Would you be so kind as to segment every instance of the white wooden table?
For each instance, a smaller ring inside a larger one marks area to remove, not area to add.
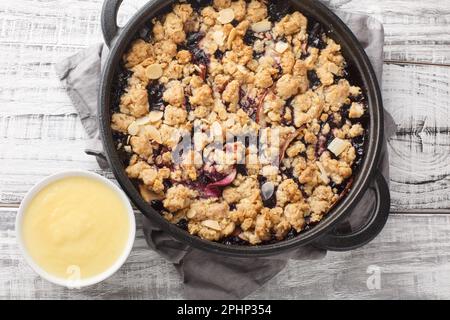
[[[365,247],[348,253],[329,253],[324,260],[317,262],[290,262],[286,269],[250,297],[252,298],[450,298],[450,5],[449,0],[325,0],[330,7],[371,14],[384,22],[386,34],[383,92],[385,105],[395,118],[398,133],[389,141],[391,169],[392,215],[385,229],[377,239]],[[18,206],[25,193],[35,182],[57,170],[79,168],[98,172],[112,178],[112,173],[100,171],[95,160],[83,153],[86,137],[78,117],[55,74],[53,64],[62,58],[101,40],[99,18],[102,0],[1,0],[0,5],[0,299],[37,298],[69,299],[122,298],[143,299],[182,298],[182,282],[172,266],[147,248],[140,229],[131,255],[124,267],[114,276],[101,284],[84,290],[70,290],[54,286],[36,276],[22,259],[15,241],[14,221]],[[121,10],[120,21],[125,21],[146,0],[128,0]],[[369,289],[366,283],[370,270],[380,270],[380,287]]]

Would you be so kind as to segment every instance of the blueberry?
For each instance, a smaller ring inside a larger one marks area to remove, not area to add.
[[[198,10],[199,9],[204,7],[209,6],[212,4],[212,0],[191,0],[190,2],[193,8]]]
[[[345,79],[348,77],[348,72],[345,68],[342,73],[342,75],[338,76],[339,75],[334,75],[334,84],[338,84],[340,80]]]
[[[193,61],[195,64],[208,65],[210,61],[210,60],[207,54],[201,49],[197,47],[191,50],[191,52],[193,56]]]
[[[291,103],[292,101],[292,99],[288,99],[290,100],[286,101],[286,104],[284,108],[283,113],[282,124],[286,126],[288,126],[292,125],[292,120],[294,116],[294,109]],[[291,116],[291,120],[287,120],[286,121],[285,116],[288,111],[289,110]]]
[[[301,60],[305,60],[306,59],[310,56],[310,52],[303,53],[302,51],[300,58]]]
[[[286,236],[286,240],[289,240],[295,238],[298,234],[296,230],[292,228],[287,234]]]
[[[130,153],[126,152],[123,147],[127,144],[128,137],[129,136],[122,133],[121,132],[113,131],[112,136],[113,140],[118,147],[120,143],[121,147],[117,149],[117,153],[119,158],[124,166],[126,167],[129,165],[130,157],[131,157]]]
[[[277,202],[275,192],[272,197],[266,200],[263,200],[263,203],[265,207],[270,208],[275,208]]]
[[[198,47],[199,42],[205,37],[205,33],[203,32],[192,32],[188,34],[186,40],[186,44],[187,48],[191,50],[196,47]]]
[[[166,180],[163,180],[163,184],[166,190],[172,187],[173,185],[172,181],[168,179],[164,179]]]
[[[208,172],[209,171],[204,171],[203,174],[204,175],[212,182],[216,182],[221,180],[225,178],[225,175],[216,171],[217,170],[215,170]]]
[[[240,99],[239,103],[242,110],[246,112],[252,119],[257,117],[256,116],[257,103],[255,99],[244,95],[246,94],[241,90],[240,91]]]
[[[364,94],[360,93],[362,94],[360,94],[356,96],[352,96],[351,99],[352,102],[363,102],[365,101],[365,97]]]
[[[164,206],[162,201],[160,200],[152,200],[151,203],[152,208],[158,211],[160,211],[164,210]]]
[[[309,25],[309,26],[313,26],[308,30],[308,45],[319,49],[323,49],[327,46],[323,38],[324,34],[325,33],[321,24],[311,19],[310,18]]]
[[[339,112],[341,116],[341,121],[340,125],[342,126],[345,122],[346,119],[349,119],[349,110],[351,106],[350,104],[344,104],[341,108]]]
[[[242,239],[237,236],[229,236],[231,237],[223,238],[221,242],[226,245],[249,245],[247,244],[249,243]]]
[[[239,173],[244,176],[248,176],[248,174],[247,169],[245,164],[239,164],[236,166],[237,172],[238,173]]]
[[[202,187],[204,187],[212,182],[211,179],[204,174],[201,174],[197,179],[197,183]]]
[[[267,183],[267,178],[261,175],[258,175],[257,179],[260,184],[261,185],[265,183],[266,181]]]
[[[269,19],[271,22],[277,22],[279,21],[291,11],[291,6],[289,1],[281,0],[272,0],[269,5],[268,7],[268,11]]]
[[[341,117],[339,121],[336,119],[335,118],[333,114],[331,114],[328,118],[327,122],[329,125],[331,130],[332,129],[336,128],[340,128],[345,124],[345,120],[344,113],[346,112],[341,112]],[[341,109],[342,110],[340,111],[345,110],[346,106],[345,104]]]
[[[128,87],[128,79],[132,76],[133,72],[127,69],[123,66],[120,66],[118,71],[115,76],[115,79],[113,83],[112,98],[112,106],[113,104],[112,110],[119,110],[119,108],[121,97],[125,92],[127,87]]]
[[[312,89],[317,89],[321,84],[321,82],[315,70],[309,70],[307,71],[307,75],[309,82],[309,87]]]
[[[185,219],[181,219],[176,225],[180,228],[186,231],[188,230],[188,221]]]
[[[263,201],[264,206],[268,208],[272,208],[276,207],[277,200],[276,197],[276,187],[274,187],[270,188],[271,192],[267,195],[265,196],[268,198],[265,198],[264,193],[265,192],[261,191],[261,197]],[[266,184],[267,180],[266,178],[262,176],[258,176],[258,182],[259,180],[261,190],[264,190],[263,186]],[[269,182],[272,186],[273,186],[273,184]]]
[[[332,189],[336,188],[337,190],[337,194],[340,194],[345,190],[346,186],[346,182],[340,183],[342,184],[337,184],[333,182],[332,183],[331,181],[330,186]]]
[[[357,137],[352,140],[352,145],[355,149],[356,153],[356,157],[353,166],[353,170],[357,169],[361,163],[364,154],[365,136],[363,135]]]
[[[165,89],[163,84],[161,84],[155,81],[151,82],[150,82],[147,88],[150,110],[156,110],[163,111],[165,106],[163,100],[163,93]]]
[[[192,112],[192,105],[190,104],[189,99],[188,97],[185,97],[185,101],[184,104],[185,110],[189,113],[191,110]]]
[[[264,52],[259,52],[253,51],[253,59],[258,60],[264,55]]]
[[[218,49],[218,50],[215,51],[214,56],[217,60],[221,61],[225,53]]]
[[[245,44],[251,47],[258,38],[254,35],[254,32],[250,29],[248,29],[245,34],[243,39]]]
[[[152,40],[152,33],[153,35],[152,27],[148,25],[146,25],[141,29],[139,30],[138,35],[139,33],[139,38],[147,42],[151,42]]]
[[[121,67],[117,77],[118,78],[117,82],[118,86],[123,87],[121,88],[126,88],[126,87],[128,84],[128,79],[132,76],[133,72],[130,70],[123,67]]]

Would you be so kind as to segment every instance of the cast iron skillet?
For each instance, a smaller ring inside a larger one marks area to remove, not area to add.
[[[114,76],[124,53],[137,32],[154,17],[161,15],[175,0],[156,0],[150,1],[136,13],[124,28],[118,29],[116,21],[119,8],[123,0],[105,0],[101,17],[101,21],[105,42],[110,48],[110,53],[103,71],[99,95],[99,119],[103,144],[110,165],[118,182],[142,213],[159,227],[183,243],[199,249],[230,256],[249,257],[274,255],[309,244],[330,250],[341,251],[354,249],[367,243],[377,236],[384,226],[389,215],[390,199],[387,183],[376,168],[378,163],[383,139],[383,110],[380,90],[375,74],[367,56],[356,38],[344,23],[332,12],[316,0],[290,0],[294,8],[318,21],[330,32],[329,36],[342,46],[342,51],[352,71],[358,78],[358,85],[362,87],[366,94],[370,116],[368,134],[366,141],[364,158],[350,191],[317,225],[290,240],[286,240],[273,244],[258,246],[248,246],[226,245],[198,238],[168,222],[143,199],[126,174],[115,147],[110,126],[111,89]],[[337,227],[357,203],[369,187],[374,191],[377,201],[366,224],[358,230],[345,234],[337,231]]]

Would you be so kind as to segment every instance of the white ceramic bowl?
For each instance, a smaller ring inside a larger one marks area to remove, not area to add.
[[[119,187],[107,179],[97,174],[86,171],[78,170],[72,170],[59,173],[50,176],[37,183],[25,196],[20,205],[16,219],[15,227],[18,244],[21,251],[27,262],[34,270],[38,274],[43,278],[55,284],[72,288],[79,288],[89,286],[100,282],[106,279],[115,273],[124,263],[128,257],[132,249],[135,237],[136,227],[134,212],[126,195]],[[102,273],[93,277],[82,279],[75,281],[58,277],[51,274],[42,269],[31,257],[27,251],[22,236],[22,225],[24,214],[28,205],[38,192],[51,183],[67,177],[75,177],[91,178],[101,182],[115,192],[122,200],[127,209],[130,229],[127,243],[122,253],[115,263]]]

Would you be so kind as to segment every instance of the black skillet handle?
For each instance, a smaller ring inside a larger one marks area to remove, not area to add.
[[[117,20],[118,12],[123,0],[105,0],[102,8],[101,17],[101,24],[104,40],[107,46],[110,47],[114,39],[118,35],[119,29],[117,25]]]
[[[339,234],[334,230],[322,237],[313,244],[320,248],[332,251],[346,251],[358,248],[370,242],[380,233],[387,221],[390,210],[390,195],[388,186],[384,178],[378,170],[374,177],[373,185],[371,188],[375,192],[376,200],[376,204],[374,210],[372,211],[368,220],[364,226],[356,231],[345,234]]]

